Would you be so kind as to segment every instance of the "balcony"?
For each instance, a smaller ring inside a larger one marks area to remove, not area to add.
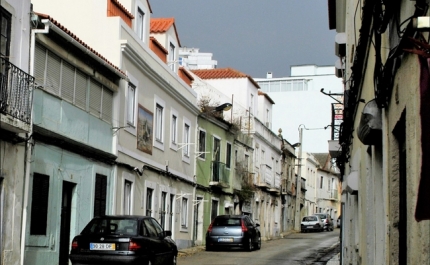
[[[330,192],[330,198],[328,199],[335,201],[339,200],[338,199],[338,190],[336,189],[332,189]]]
[[[24,133],[30,131],[31,117],[31,102],[32,92],[34,88],[34,78],[23,71],[22,70],[3,58],[0,58],[0,113],[5,115],[1,115],[1,128],[17,133]]]
[[[260,167],[260,172],[257,180],[256,183],[257,186],[263,188],[268,188],[272,186],[273,181],[272,168],[269,166],[265,164],[261,164]]]
[[[226,168],[226,164],[218,161],[213,161],[212,164],[212,176],[211,180],[209,184],[211,186],[222,188],[228,188],[230,187],[229,178],[230,172],[231,171]]]

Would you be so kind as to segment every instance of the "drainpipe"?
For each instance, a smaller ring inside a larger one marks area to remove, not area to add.
[[[21,235],[21,251],[20,264],[23,265],[24,263],[25,244],[27,221],[27,212],[29,199],[30,171],[30,165],[32,150],[32,144],[30,138],[33,132],[33,124],[32,120],[33,116],[33,111],[30,116],[30,127],[29,131],[26,135],[26,139],[25,160],[25,175],[23,191],[23,203],[22,212]],[[34,65],[35,43],[35,35],[39,33],[42,34],[47,34],[49,31],[49,27],[46,23],[44,29],[31,29],[30,52],[30,70],[29,74],[34,77]],[[32,14],[33,17],[36,14]],[[34,93],[34,90],[31,92]]]

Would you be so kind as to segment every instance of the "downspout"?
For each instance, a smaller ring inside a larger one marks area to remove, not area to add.
[[[27,213],[29,199],[30,171],[30,165],[32,149],[32,144],[30,138],[33,132],[33,109],[30,116],[30,127],[29,131],[26,136],[27,142],[26,140],[25,159],[25,177],[24,181],[23,202],[22,214],[21,233],[21,251],[20,264],[22,265],[24,264],[25,242],[26,235]],[[31,29],[30,50],[30,62],[29,64],[30,68],[29,73],[32,77],[34,74],[34,65],[35,43],[35,35],[39,33],[42,34],[47,34],[49,31],[49,27],[46,23],[44,29]],[[32,94],[32,96],[34,92],[34,88]]]

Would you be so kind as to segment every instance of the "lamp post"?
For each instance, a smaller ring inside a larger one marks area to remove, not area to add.
[[[302,148],[302,138],[303,128],[301,124],[299,127],[299,140],[300,146],[299,144],[298,162],[297,177],[296,190],[296,194],[295,215],[295,225],[294,229],[298,231],[300,231],[301,221],[300,207],[301,193],[301,178]]]

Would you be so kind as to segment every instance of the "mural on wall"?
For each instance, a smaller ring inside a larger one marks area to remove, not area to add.
[[[137,149],[149,154],[152,155],[153,128],[153,113],[148,110],[142,106],[140,104],[139,107],[138,113],[137,136]]]

